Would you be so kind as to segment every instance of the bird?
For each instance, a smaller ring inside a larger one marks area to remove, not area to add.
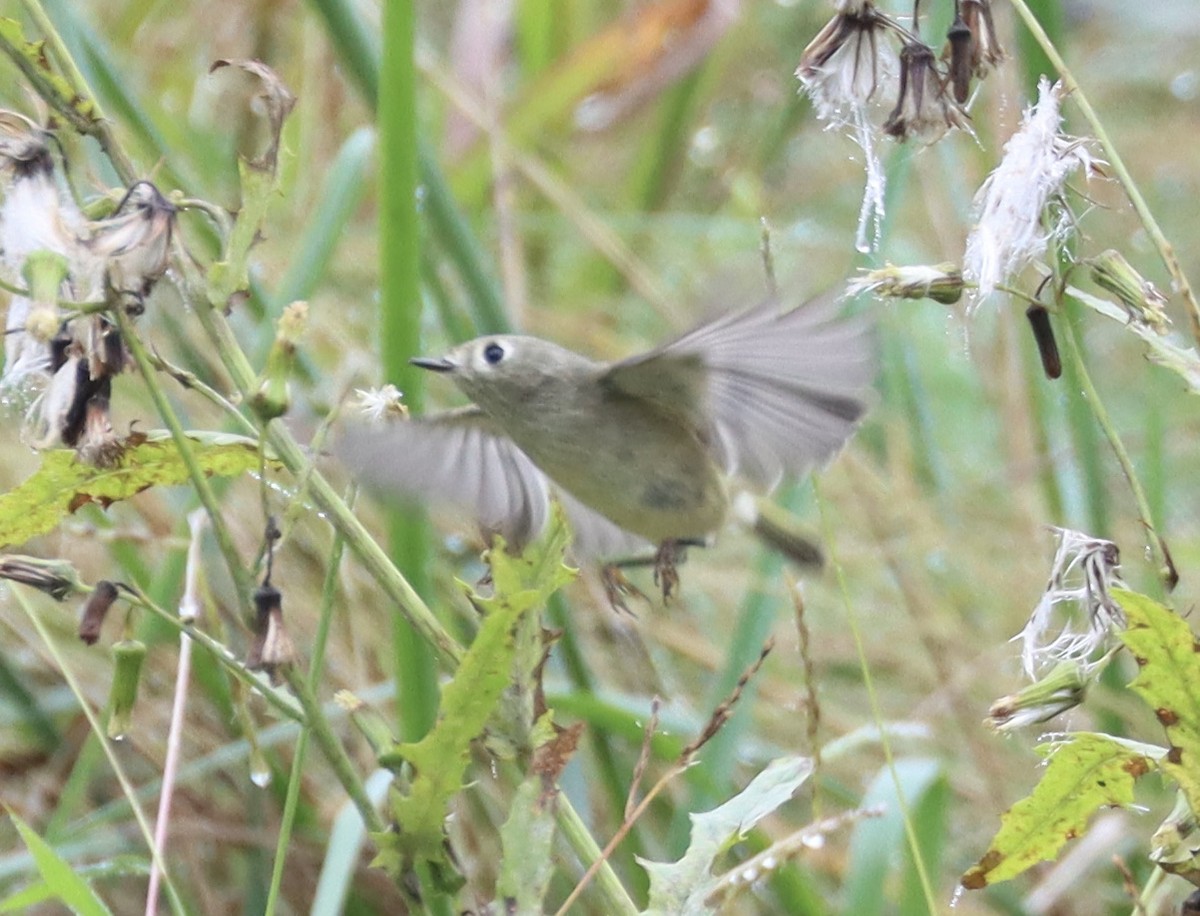
[[[674,566],[684,547],[709,544],[730,513],[732,496],[740,486],[769,493],[786,476],[797,477],[829,461],[851,437],[867,410],[876,364],[870,321],[842,317],[840,299],[828,295],[788,309],[776,295],[748,307],[729,311],[650,351],[612,362],[598,361],[539,337],[508,334],[486,335],[456,346],[440,356],[412,358],[411,364],[450,378],[472,403],[468,406],[381,425],[354,424],[344,430],[338,451],[349,468],[370,487],[390,496],[460,506],[474,516],[485,534],[499,534],[515,549],[535,538],[548,522],[551,498],[559,500],[573,529],[573,559],[604,562],[606,588],[618,607],[614,561],[653,556],[656,581],[668,599],[679,579]]]

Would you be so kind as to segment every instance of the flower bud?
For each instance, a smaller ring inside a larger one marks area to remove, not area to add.
[[[251,407],[262,420],[269,421],[285,414],[290,406],[289,378],[293,368],[296,345],[307,322],[307,302],[297,301],[286,307],[278,322],[276,336],[268,355],[265,369],[250,400]]]
[[[44,559],[19,555],[6,555],[0,558],[0,579],[8,579],[37,589],[48,594],[60,602],[73,592],[86,591],[74,567],[65,561]]]
[[[389,768],[398,768],[403,761],[397,752],[398,743],[389,725],[382,715],[350,691],[343,690],[336,692],[334,700],[349,713],[352,723],[364,737],[375,754],[380,765]]]

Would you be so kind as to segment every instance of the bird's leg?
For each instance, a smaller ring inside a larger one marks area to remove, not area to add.
[[[605,564],[600,571],[601,580],[611,607],[615,610],[623,612],[632,616],[636,616],[628,607],[625,600],[626,596],[630,596],[648,601],[644,593],[633,584],[625,575],[618,564]]]
[[[655,556],[654,569],[654,583],[660,587],[664,602],[668,601],[680,582],[676,564],[683,557],[679,542],[673,539],[668,539],[661,542]]]

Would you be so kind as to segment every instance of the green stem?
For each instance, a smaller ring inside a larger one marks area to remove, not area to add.
[[[1177,576],[1168,550],[1154,523],[1148,500],[1132,462],[1115,428],[1087,370],[1073,324],[1069,320],[1062,323],[1068,356],[1076,369],[1079,384],[1097,422],[1112,448],[1132,493],[1142,523],[1147,532],[1147,542],[1159,565],[1159,570],[1168,590],[1173,588]]]
[[[420,288],[420,248],[417,186],[419,181],[416,82],[414,61],[415,11],[409,0],[388,0],[383,4],[381,76],[377,109],[379,140],[378,172],[381,358],[385,379],[399,386],[411,411],[420,414],[423,404],[423,372],[407,361],[420,353],[422,299]],[[436,721],[438,697],[436,662],[429,647],[406,619],[397,615],[393,622],[393,646],[402,734],[406,740],[419,740]],[[414,590],[428,599],[430,588],[429,565],[432,552],[427,517],[423,511],[393,509],[388,520],[392,556]]]
[[[276,849],[270,887],[265,912],[268,916],[277,910],[287,850],[290,845],[300,793],[310,731],[310,727],[306,726],[301,729],[295,748]],[[314,691],[323,671],[325,650],[334,608],[338,572],[344,552],[345,540],[339,533],[335,535],[323,585],[317,630],[314,636],[307,683],[310,691]],[[348,504],[353,504],[353,492],[347,499]],[[316,713],[323,717],[323,711],[318,707]]]
[[[131,603],[155,615],[178,633],[185,634],[202,647],[228,672],[247,687],[261,694],[265,700],[285,717],[298,722],[302,721],[302,717],[293,703],[281,693],[268,685],[230,656],[225,645],[192,623],[185,623],[178,616],[167,611],[138,590],[127,587],[123,594]]]
[[[1104,152],[1110,169],[1120,183],[1156,247],[1175,287],[1183,297],[1187,307],[1192,336],[1200,345],[1200,306],[1172,246],[1163,232],[1094,109],[1055,46],[1024,0],[1011,0],[1012,5],[1059,74],[1067,91],[1083,115]]]
[[[231,535],[225,524],[215,495],[179,419],[158,382],[155,371],[146,350],[124,310],[119,307],[113,310],[124,341],[137,365],[158,413],[168,427],[193,486],[209,517],[213,532],[240,600],[244,602],[252,592],[253,586],[248,572],[241,561]]]
[[[168,899],[174,912],[180,914],[187,912],[161,853],[154,842],[152,829],[137,799],[136,790],[125,773],[105,734],[104,730],[40,616],[32,607],[23,589],[14,587],[10,592],[32,623],[75,697],[94,735],[105,755],[129,804],[150,854],[162,876]]]
[[[889,735],[884,725],[882,712],[867,657],[857,614],[851,599],[845,572],[835,552],[833,520],[821,492],[818,481],[814,479],[813,484],[825,538],[829,564],[835,575],[856,650],[873,720],[878,730],[880,743],[896,794],[897,805],[902,819],[909,848],[929,913],[936,914],[939,910],[920,844],[917,837],[913,819],[896,766]]]
[[[585,867],[601,858],[602,851],[578,813],[560,793],[556,807],[556,825]],[[594,879],[596,890],[603,895],[605,904],[602,911],[613,916],[634,916],[638,911],[608,861],[603,860]]]
[[[370,799],[350,759],[315,699],[307,681],[294,666],[285,666],[283,674],[287,683],[294,693],[304,711],[306,722],[314,739],[353,803],[359,811],[369,831],[377,833],[383,831],[386,825]]]
[[[54,25],[38,0],[23,0],[23,6],[48,43],[64,78],[79,100],[87,100],[92,106],[93,115],[86,129],[99,143],[122,181],[127,185],[131,184],[137,179],[137,172],[132,162],[113,136],[110,122],[105,115],[98,99],[91,90]]]

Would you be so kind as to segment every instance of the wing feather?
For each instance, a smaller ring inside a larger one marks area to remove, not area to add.
[[[647,541],[621,528],[566,493],[555,490],[547,477],[519,447],[479,408],[469,407],[420,418],[378,426],[352,425],[343,432],[336,450],[344,463],[364,484],[387,495],[409,501],[426,501],[460,508],[471,514],[485,532],[500,533],[508,543],[518,548],[538,536],[546,525],[552,491],[564,507],[575,535],[571,553],[578,559],[614,559],[640,555],[651,547]]]
[[[725,470],[765,487],[773,487],[785,473],[799,475],[832,458],[851,435],[865,411],[875,365],[869,325],[865,321],[840,319],[837,298],[818,299],[791,311],[783,311],[775,298],[752,308],[722,316],[651,352],[614,364],[605,379],[616,390],[648,401],[704,431],[709,437],[715,457]]]

